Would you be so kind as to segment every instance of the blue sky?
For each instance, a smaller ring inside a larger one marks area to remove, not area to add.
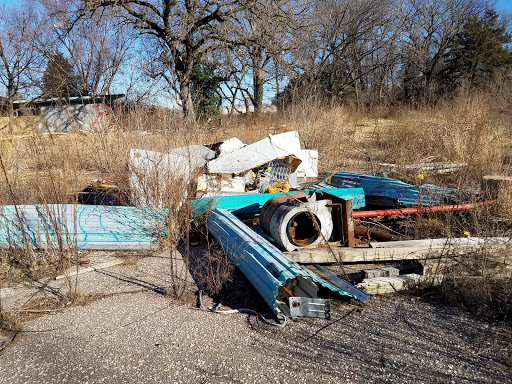
[[[496,7],[498,11],[507,11],[512,13],[512,0],[500,0],[496,2]]]

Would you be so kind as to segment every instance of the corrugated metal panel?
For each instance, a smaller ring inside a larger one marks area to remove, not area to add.
[[[314,282],[342,295],[347,295],[364,301],[369,297],[363,293],[358,297],[348,293],[340,288],[323,280],[294,261],[280,251],[268,241],[253,231],[232,213],[225,209],[214,209],[207,218],[207,227],[226,253],[250,281],[273,311],[278,315],[288,315],[286,306],[277,302],[280,287],[286,287],[293,291],[295,296],[316,298],[318,288]]]
[[[226,209],[232,212],[237,216],[243,218],[249,218],[258,214],[265,203],[273,197],[281,195],[284,193],[267,193],[261,194],[247,193],[242,195],[221,196],[192,200],[192,205],[193,215],[202,214],[213,209]],[[331,188],[311,189],[303,192],[310,193],[314,191],[319,192],[325,191],[329,193],[344,199],[351,199],[353,204],[353,209],[359,209],[365,206],[364,190],[360,188]]]
[[[19,223],[14,205],[0,207],[0,247],[23,247],[26,240],[32,248],[42,248],[66,246],[74,246],[85,249],[119,249],[153,249],[158,247],[159,234],[165,230],[163,217],[166,211],[164,209],[63,204],[45,205],[21,205],[17,207],[22,223]],[[259,213],[263,204],[276,194],[251,194],[194,200],[192,204],[193,216],[208,211],[212,204],[225,208],[247,217],[253,216]],[[345,189],[331,188],[328,190],[348,198],[352,198],[364,206],[364,194],[362,189]]]
[[[340,188],[362,188],[366,196],[382,196],[397,199],[406,206],[415,206],[422,205],[427,206],[441,204],[455,199],[454,193],[458,190],[451,188],[443,187],[430,184],[426,184],[418,186],[405,183],[394,179],[354,173],[346,172],[338,172],[330,177],[330,185]]]
[[[8,206],[0,207],[0,247],[24,247],[25,241],[33,248],[77,247],[84,249],[118,250],[139,249],[154,249],[158,247],[159,235],[163,228],[163,218],[159,216],[158,211],[133,207],[121,207],[65,204],[61,205],[56,204],[47,206],[35,205],[23,205],[17,206],[18,213],[21,219],[21,224],[14,206]]]

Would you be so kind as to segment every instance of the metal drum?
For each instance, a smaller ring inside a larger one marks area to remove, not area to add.
[[[260,214],[260,225],[265,232],[270,235],[277,245],[284,250],[292,251],[300,247],[311,245],[320,244],[328,240],[332,233],[333,225],[331,210],[327,205],[331,204],[331,200],[309,201],[306,200],[307,196],[305,193],[294,193],[296,194],[283,195],[270,199],[263,207]]]

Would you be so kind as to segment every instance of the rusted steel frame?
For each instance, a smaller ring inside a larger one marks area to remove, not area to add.
[[[356,241],[354,231],[353,213],[352,200],[347,200],[341,199],[342,213],[343,229],[343,233],[346,240],[347,247],[356,247]]]
[[[439,212],[456,211],[470,209],[493,203],[497,200],[491,200],[483,202],[441,206],[421,207],[405,208],[382,210],[363,211],[359,211],[353,212],[352,217],[354,218],[358,218],[379,217],[384,216],[403,215],[420,213]]]
[[[349,247],[356,247],[356,239],[354,233],[353,210],[352,200],[347,200],[333,195],[325,191],[320,194],[324,198],[329,199],[334,203],[331,205],[340,205],[341,211],[341,228],[343,236],[341,240]]]
[[[362,236],[366,237],[371,240],[380,241],[391,241],[410,240],[410,237],[398,235],[394,235],[390,233],[379,231],[374,230],[376,229],[371,229],[364,227],[360,227],[356,226],[353,233],[357,236]]]
[[[343,209],[341,203],[333,203],[326,206],[332,208],[333,230],[335,236],[333,237],[335,240],[339,240],[344,245],[346,240],[343,231]]]

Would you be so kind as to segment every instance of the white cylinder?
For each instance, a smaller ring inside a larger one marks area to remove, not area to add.
[[[328,241],[332,233],[333,225],[331,210],[332,209],[326,206],[332,202],[329,200],[322,200],[320,201],[310,202],[296,206],[285,204],[276,209],[272,216],[268,230],[268,234],[272,237],[279,247],[287,251],[293,251],[302,246],[319,244]]]

